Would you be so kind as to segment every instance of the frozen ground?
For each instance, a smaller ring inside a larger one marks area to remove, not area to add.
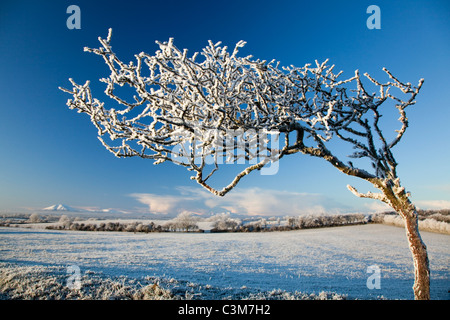
[[[30,277],[35,275],[31,270],[44,268],[47,274],[53,271],[61,277],[70,277],[65,272],[69,265],[78,265],[82,274],[81,284],[88,287],[91,278],[103,277],[142,280],[149,279],[158,280],[163,288],[170,289],[172,293],[200,299],[242,298],[260,292],[286,292],[295,295],[295,291],[307,293],[334,292],[345,295],[350,299],[374,299],[381,296],[388,299],[412,299],[413,270],[412,261],[403,229],[387,225],[372,224],[366,225],[281,232],[255,233],[157,233],[93,232],[44,230],[17,228],[0,228],[0,266],[4,271],[2,277],[15,268],[19,271],[30,270]],[[431,299],[450,299],[450,235],[422,232],[422,236],[428,247],[431,267]],[[370,275],[366,269],[374,264],[381,269],[381,289],[368,289],[366,283]]]

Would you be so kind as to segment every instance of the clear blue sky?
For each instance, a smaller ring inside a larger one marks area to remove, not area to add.
[[[241,54],[269,60],[276,59],[284,65],[302,66],[306,63],[327,59],[347,76],[353,75],[355,69],[382,77],[382,67],[386,67],[402,80],[413,83],[425,77],[425,83],[415,105],[409,111],[410,128],[395,151],[401,180],[419,207],[450,207],[450,131],[449,127],[450,105],[448,98],[450,83],[450,3],[446,1],[260,1],[78,1],[43,1],[1,0],[0,8],[0,210],[20,210],[45,207],[59,202],[78,207],[117,208],[132,211],[167,211],[188,210],[205,212],[216,205],[227,210],[235,204],[243,213],[254,214],[248,204],[261,204],[262,199],[271,199],[273,205],[279,204],[281,209],[271,208],[274,215],[310,208],[340,209],[354,211],[376,208],[374,201],[355,198],[346,188],[347,183],[355,184],[362,191],[368,190],[369,186],[343,175],[323,161],[298,155],[282,159],[277,175],[265,176],[254,173],[239,184],[239,189],[226,200],[215,200],[204,194],[204,190],[189,179],[189,172],[172,164],[153,166],[151,161],[139,159],[117,159],[105,149],[96,138],[96,131],[87,117],[68,109],[65,104],[69,96],[58,90],[58,86],[70,87],[69,76],[80,84],[90,79],[103,101],[103,85],[97,80],[110,74],[100,57],[83,52],[83,46],[97,47],[97,36],[106,36],[109,27],[114,28],[112,47],[123,60],[128,61],[138,52],[154,53],[157,48],[155,40],[164,41],[173,36],[178,48],[188,48],[191,53],[201,50],[209,39],[222,42],[230,47],[240,40],[248,41]],[[381,10],[381,30],[369,30],[366,26],[367,6],[377,4]],[[81,30],[68,30],[66,8],[73,3],[81,8]],[[160,207],[163,203],[172,201],[172,207]]]

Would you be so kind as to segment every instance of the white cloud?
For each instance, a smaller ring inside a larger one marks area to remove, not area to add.
[[[316,213],[334,213],[351,211],[349,207],[338,202],[324,195],[307,193],[290,192],[257,188],[235,189],[223,197],[218,197],[205,190],[197,188],[177,187],[177,195],[162,195],[143,193],[136,193],[130,195],[140,202],[149,206],[149,212],[170,215],[175,215],[184,211],[188,211],[200,214],[204,214],[222,212],[229,212],[242,215],[274,216],[285,215],[296,215]]]
[[[169,214],[174,213],[178,214],[186,210],[187,207],[195,206],[196,198],[182,196],[172,195],[162,195],[143,193],[134,193],[129,196],[133,197],[140,202],[148,206],[151,213],[160,214]]]
[[[141,203],[147,205],[149,213],[175,216],[184,211],[188,211],[196,214],[203,215],[214,213],[228,212],[239,215],[258,216],[279,216],[290,215],[295,216],[304,214],[323,213],[335,213],[356,212],[355,208],[344,204],[328,196],[321,194],[303,193],[288,191],[271,190],[258,188],[236,188],[223,197],[216,196],[201,188],[183,187],[177,187],[174,194],[166,194],[136,193],[129,195]],[[444,200],[431,200],[427,201],[416,201],[415,204],[422,209],[437,209],[450,208],[450,201]],[[392,209],[385,204],[377,201],[370,202],[361,204],[359,211],[374,212],[380,212]]]
[[[418,208],[423,209],[446,209],[450,208],[450,201],[446,200],[422,200],[420,201],[416,201],[414,202]]]
[[[369,203],[365,203],[364,206],[369,212],[380,212],[391,211],[393,210],[390,206],[383,202],[374,200]]]

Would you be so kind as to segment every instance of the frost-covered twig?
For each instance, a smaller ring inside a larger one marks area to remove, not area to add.
[[[376,193],[368,192],[364,194],[359,192],[353,187],[349,185],[347,185],[347,188],[356,196],[362,198],[368,198],[378,200],[385,202],[387,201],[386,197],[382,194],[380,193]]]

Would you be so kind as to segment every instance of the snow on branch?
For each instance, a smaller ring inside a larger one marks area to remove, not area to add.
[[[128,63],[121,61],[111,48],[112,29],[105,39],[99,37],[100,47],[84,49],[103,58],[110,71],[110,76],[99,80],[106,84],[105,94],[116,102],[115,108],[107,108],[104,103],[92,97],[89,80],[82,86],[70,79],[73,89],[60,89],[72,95],[67,104],[70,108],[89,115],[103,145],[117,157],[139,157],[153,159],[155,164],[169,161],[186,167],[196,173],[192,178],[215,194],[224,195],[236,185],[243,176],[287,155],[300,152],[325,159],[345,173],[367,179],[395,179],[397,166],[391,150],[402,138],[408,125],[405,109],[412,104],[422,85],[422,79],[417,86],[402,82],[385,69],[389,82],[382,83],[365,74],[365,84],[358,71],[350,78],[340,80],[342,72],[334,73],[334,65],[328,66],[328,60],[314,65],[280,67],[279,62],[255,59],[251,56],[239,57],[239,51],[246,43],[240,40],[231,52],[220,43],[210,41],[202,51],[189,55],[187,49],[181,50],[175,47],[173,37],[166,42],[156,42],[159,48],[153,56],[143,52],[135,55],[135,60]],[[370,159],[374,170],[373,174],[338,159],[328,148],[328,143],[334,137],[351,144],[356,151],[350,157]],[[229,185],[220,190],[212,188],[206,181],[225,163],[249,163],[248,167],[238,174]],[[387,101],[393,102],[400,116],[395,138],[390,141],[384,136],[379,124],[381,116],[379,107]],[[133,97],[119,97],[117,86],[131,88],[134,92]],[[367,85],[377,88],[378,93],[368,92]],[[394,95],[395,89],[399,89],[402,95]],[[290,133],[295,133],[297,137],[293,142]]]
[[[347,185],[347,188],[356,196],[362,198],[368,198],[378,200],[385,202],[389,202],[388,201],[384,194],[368,192],[364,194],[359,192],[353,187],[349,185]]]

